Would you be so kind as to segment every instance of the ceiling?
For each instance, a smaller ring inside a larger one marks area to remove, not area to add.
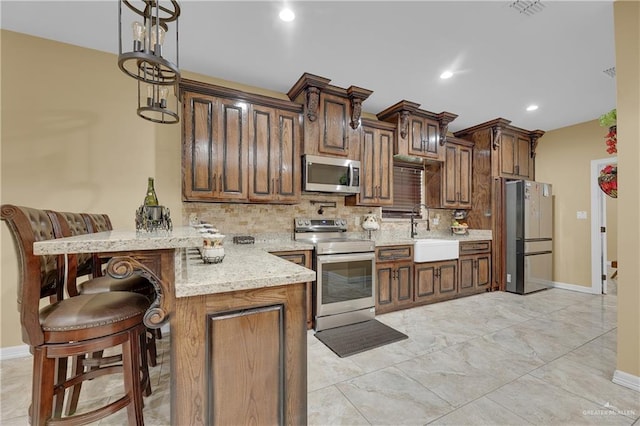
[[[448,129],[456,131],[499,117],[510,119],[513,125],[530,130],[550,130],[594,119],[615,107],[615,79],[603,71],[615,66],[613,1],[563,1],[543,0],[540,12],[529,15],[520,12],[508,1],[288,1],[297,16],[293,22],[285,23],[277,18],[284,1],[206,1],[182,0],[179,27],[180,50],[179,65],[184,70],[284,93],[306,72],[330,79],[332,85],[346,88],[352,85],[372,90],[373,94],[363,103],[363,111],[375,114],[403,99],[418,103],[422,108],[436,113],[447,111],[458,115]],[[1,28],[112,53],[118,53],[118,6],[116,1],[17,1],[1,0]],[[441,80],[439,76],[447,68],[454,72],[452,79]],[[537,104],[540,109],[531,112],[524,111],[529,104]]]

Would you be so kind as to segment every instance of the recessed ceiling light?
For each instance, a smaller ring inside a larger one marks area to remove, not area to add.
[[[528,111],[534,111],[538,109],[538,105],[532,104],[533,105],[529,105],[526,109]]]
[[[453,75],[453,73],[452,72],[447,70],[448,71],[444,71],[440,76],[441,79],[448,79],[452,77]]]
[[[281,10],[279,14],[279,18],[283,21],[288,22],[292,21],[295,19],[295,15],[293,11],[290,9],[286,8]]]

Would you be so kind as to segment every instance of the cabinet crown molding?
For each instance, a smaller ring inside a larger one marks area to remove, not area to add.
[[[190,92],[217,97],[221,97],[233,100],[242,101],[249,103],[272,107],[299,113],[302,112],[302,105],[288,100],[249,92],[208,83],[182,78],[179,83],[180,93],[180,98],[182,101],[185,92]]]

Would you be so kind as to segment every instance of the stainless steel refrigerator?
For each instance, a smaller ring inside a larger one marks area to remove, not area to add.
[[[553,208],[552,185],[533,181],[520,180],[506,182],[505,214],[506,230],[506,291],[520,294],[524,294],[548,288],[552,283],[553,256],[552,252],[553,240]]]

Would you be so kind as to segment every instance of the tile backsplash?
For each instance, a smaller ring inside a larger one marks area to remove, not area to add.
[[[258,204],[214,203],[182,202],[182,209],[183,223],[187,225],[194,216],[200,221],[213,224],[223,233],[230,236],[238,235],[286,234],[293,235],[293,219],[297,217],[320,218],[332,218],[337,217],[348,219],[348,232],[363,232],[360,223],[365,214],[372,213],[381,218],[381,207],[359,207],[345,206],[343,196],[335,196],[327,194],[303,194],[299,204],[291,205]],[[453,215],[453,210],[439,209],[430,209],[431,230],[437,232],[445,232],[449,230]],[[409,235],[409,224],[407,220],[385,220],[380,222],[381,227],[380,232],[405,233]],[[418,221],[418,231],[426,227],[425,221]],[[336,207],[322,207],[322,214],[318,213],[322,204],[328,205],[335,203]],[[434,218],[438,218],[438,224],[434,224]]]

